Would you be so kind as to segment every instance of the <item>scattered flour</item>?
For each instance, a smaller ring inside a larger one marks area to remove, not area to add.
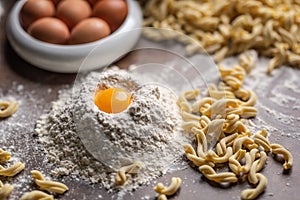
[[[35,131],[39,136],[39,142],[42,143],[49,159],[49,162],[54,164],[53,175],[69,175],[78,176],[83,179],[92,183],[100,182],[108,189],[112,189],[115,171],[123,165],[138,161],[142,162],[143,167],[140,173],[132,178],[127,186],[128,190],[136,189],[139,185],[147,183],[154,178],[167,172],[173,162],[183,154],[182,143],[188,140],[180,132],[181,118],[176,103],[177,99],[176,95],[166,88],[159,85],[141,85],[131,77],[129,73],[123,70],[112,69],[103,73],[93,72],[83,79],[75,84],[72,90],[61,91],[58,100],[53,103],[53,107],[49,114],[43,115],[37,123]],[[131,93],[134,100],[126,110],[120,113],[114,114],[108,114],[97,109],[93,102],[94,92],[100,86],[106,88],[115,87],[125,89]]]

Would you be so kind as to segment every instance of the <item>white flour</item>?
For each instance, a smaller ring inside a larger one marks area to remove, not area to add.
[[[157,85],[141,85],[130,77],[129,72],[114,69],[103,73],[92,72],[85,79],[74,86],[73,90],[61,91],[58,101],[53,103],[53,108],[50,113],[41,117],[36,126],[36,132],[39,136],[39,140],[44,146],[48,156],[49,162],[54,163],[53,175],[75,175],[92,183],[101,182],[106,188],[110,189],[113,183],[114,171],[122,165],[138,161],[142,162],[144,166],[139,174],[129,180],[128,189],[136,188],[138,185],[146,183],[158,176],[165,173],[179,156],[183,154],[182,143],[185,141],[177,129],[181,124],[181,119],[176,103],[177,99],[176,95],[164,87]],[[131,92],[134,100],[126,110],[117,114],[108,114],[97,109],[93,102],[94,94],[98,84],[102,84],[105,87],[114,87],[126,89],[127,91]],[[94,157],[100,159],[104,164],[96,160]],[[92,154],[92,155],[85,149],[87,148]],[[105,166],[105,165],[113,166],[111,168]]]

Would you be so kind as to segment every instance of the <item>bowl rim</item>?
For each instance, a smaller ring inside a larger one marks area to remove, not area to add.
[[[55,51],[55,50],[59,51],[63,50],[64,51],[72,51],[81,50],[84,48],[93,48],[104,43],[108,41],[112,38],[124,32],[128,31],[127,28],[130,18],[130,16],[134,14],[133,12],[134,4],[133,0],[124,0],[127,2],[128,12],[126,17],[124,21],[119,28],[108,36],[103,38],[96,41],[91,42],[87,43],[70,45],[66,44],[65,45],[59,44],[53,44],[41,41],[29,35],[24,29],[21,25],[19,15],[21,10],[23,6],[27,0],[21,0],[17,2],[16,2],[10,15],[10,19],[12,23],[8,23],[8,26],[12,26],[13,23],[14,27],[14,31],[17,37],[22,40],[30,46],[33,46],[41,48],[46,48],[50,51]]]

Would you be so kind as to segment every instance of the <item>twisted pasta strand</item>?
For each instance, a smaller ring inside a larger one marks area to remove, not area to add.
[[[54,197],[51,195],[45,193],[41,191],[33,190],[35,191],[27,192],[24,194],[22,196],[20,200],[54,200]]]
[[[234,173],[230,172],[225,172],[219,173],[217,174],[213,168],[211,166],[207,165],[203,165],[199,167],[199,171],[208,179],[215,182],[219,183],[224,182],[228,182],[233,183],[238,181],[238,179]]]
[[[5,151],[0,148],[0,162],[5,162],[9,160],[10,160],[11,154],[10,152]]]
[[[4,184],[4,186],[1,180],[0,181],[0,199],[3,200],[7,199],[10,195],[12,192],[14,188],[15,187],[9,184]]]
[[[260,173],[256,173],[255,175],[258,181],[258,185],[253,189],[249,189],[243,190],[241,194],[241,198],[246,200],[249,199],[254,199],[260,195],[265,189],[267,186],[268,182],[266,177]]]
[[[121,167],[118,171],[115,177],[115,183],[118,185],[124,185],[129,178],[129,175],[127,174],[136,174],[142,166],[143,165],[139,162],[134,162],[133,164]]]
[[[25,164],[20,162],[18,162],[14,164],[7,168],[4,168],[4,167],[0,165],[0,176],[6,176],[10,177],[14,176],[19,173],[25,168]]]
[[[165,184],[159,183],[154,187],[154,189],[155,191],[160,194],[167,195],[172,195],[176,193],[180,187],[182,182],[181,178],[177,177],[172,177],[170,185],[166,187],[166,186],[163,185]]]
[[[276,155],[280,154],[284,156],[283,157],[285,161],[284,165],[283,163],[283,168],[286,170],[291,169],[293,165],[293,157],[291,153],[281,145],[277,144],[271,144],[270,146],[272,150],[272,153]]]
[[[68,190],[70,189],[64,184],[59,182],[53,181],[45,180],[44,176],[40,172],[36,170],[32,170],[31,172],[32,176],[33,177],[35,182],[39,187],[39,189],[49,191],[47,192],[52,192],[60,194],[62,194]]]

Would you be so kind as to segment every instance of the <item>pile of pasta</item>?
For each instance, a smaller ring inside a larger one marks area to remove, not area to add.
[[[217,0],[213,1],[207,0],[151,0],[145,2],[143,6],[144,20],[144,27],[162,28],[176,31],[190,36],[191,40],[183,39],[173,32],[167,31],[162,34],[149,29],[145,29],[145,35],[156,40],[178,37],[177,39],[187,44],[187,52],[191,53],[204,50],[200,47],[203,47],[207,53],[214,55],[215,62],[221,62],[225,57],[237,54],[245,51],[249,49],[255,49],[262,56],[272,57],[268,67],[269,74],[275,68],[285,64],[300,68],[300,0],[230,0],[226,1],[222,0]]]
[[[255,117],[257,113],[255,106],[257,98],[254,92],[242,87],[246,74],[246,70],[240,66],[235,66],[231,68],[227,68],[219,65],[219,69],[222,80],[218,86],[211,85],[208,90],[208,97],[198,98],[199,94],[199,90],[188,91],[181,95],[178,100],[178,104],[181,109],[181,113],[184,120],[183,127],[185,130],[195,135],[196,141],[196,149],[190,144],[186,144],[184,148],[187,159],[193,163],[208,180],[221,184],[228,184],[243,181],[246,176],[249,183],[256,187],[244,190],[241,194],[241,199],[254,199],[260,195],[265,189],[267,185],[267,178],[260,172],[265,166],[269,154],[282,157],[285,161],[283,165],[284,170],[289,170],[293,164],[293,158],[290,152],[280,144],[274,144],[269,141],[267,129],[263,129],[256,133],[251,133],[246,125],[249,118]],[[227,167],[230,171],[217,173],[215,169]]]

